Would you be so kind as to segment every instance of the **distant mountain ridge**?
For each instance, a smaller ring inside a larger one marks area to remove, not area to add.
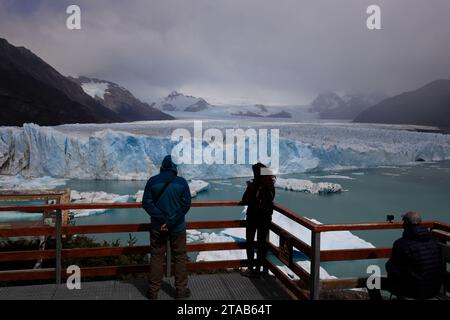
[[[154,104],[150,105],[141,101],[135,97],[134,97],[132,93],[126,89],[113,82],[99,79],[82,76],[77,78],[67,77],[81,86],[85,93],[89,95],[104,106],[109,109],[119,114],[120,117],[125,121],[166,120],[174,119],[173,117],[153,107]]]
[[[319,113],[320,118],[325,119],[352,120],[360,113],[386,98],[385,94],[379,93],[375,93],[365,94],[361,93],[355,94],[348,94],[341,96],[334,92],[328,91],[320,93],[317,97],[311,104],[310,111]]]
[[[185,95],[176,91],[172,91],[170,94],[161,101],[157,102],[155,105],[155,107],[162,111],[174,111],[197,112],[204,111],[212,108],[213,106],[206,101],[202,98],[199,98]]]
[[[68,123],[107,123],[128,121],[124,116],[104,105],[84,92],[81,86],[64,76],[28,49],[11,45],[7,40],[0,38],[0,125],[13,126],[20,126],[26,123],[35,123],[41,125],[56,125]]]
[[[395,96],[384,100],[365,111],[356,117],[355,122],[374,123],[399,124],[433,126],[445,128],[450,128],[450,79],[440,79],[432,82],[418,89]]]

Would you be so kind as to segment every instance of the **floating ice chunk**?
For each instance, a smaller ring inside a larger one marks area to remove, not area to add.
[[[133,197],[132,195],[133,200],[134,198],[136,202],[142,202],[143,198],[144,190],[139,190]]]
[[[216,184],[230,186],[232,186],[232,183],[228,181],[212,181]]]
[[[214,251],[200,252],[197,256],[196,262],[203,261],[214,261],[235,260],[239,260],[247,258],[245,250],[229,250],[227,251]],[[202,243],[230,242],[234,242],[236,238],[228,236],[224,232],[218,233],[202,233],[200,238]],[[279,266],[282,272],[283,272],[292,278],[297,279],[299,278],[289,269],[285,266]],[[321,267],[320,270],[320,275],[321,279],[325,279],[336,278],[329,275],[327,271]],[[298,261],[296,263],[303,267],[308,272],[310,268],[310,261]]]
[[[331,232],[325,232],[321,233],[321,250],[349,249],[364,248],[375,248],[372,244],[360,238],[348,231],[335,231]],[[195,231],[194,236],[189,237],[188,232],[188,239],[195,239],[196,242],[210,243],[215,242],[224,242],[245,241],[245,228],[228,228],[218,233],[203,233]],[[293,221],[275,210],[273,216],[273,221],[283,229],[289,232],[306,243],[310,245],[311,235],[311,231],[297,223],[293,223]],[[245,250],[230,250],[228,251],[216,251],[200,252],[197,257],[197,261],[232,260],[246,259],[246,254]],[[269,241],[278,247],[279,244],[279,236],[271,232],[269,237]],[[310,269],[310,263],[307,259],[296,262],[308,272]],[[280,269],[285,273],[294,279],[298,279],[291,270],[284,266],[281,266]],[[325,269],[321,268],[320,273],[321,279],[330,279],[335,278],[327,273]],[[318,220],[310,219],[312,221],[320,224]]]
[[[326,182],[313,183],[312,181],[300,179],[291,178],[287,179],[281,178],[277,178],[275,186],[277,188],[283,189],[291,191],[302,192],[314,194],[318,194],[337,193],[343,191],[342,186],[338,184]]]
[[[121,195],[111,194],[104,192],[80,192],[73,190],[71,192],[71,201],[74,203],[86,204],[93,203],[125,203],[130,199],[129,195]],[[109,209],[83,209],[81,210],[70,210],[76,217],[80,217],[103,213]]]
[[[299,277],[291,270],[287,267],[287,266],[283,265],[282,266],[278,266],[278,268],[292,279],[295,280],[299,280]],[[337,277],[330,275],[324,268],[320,267],[320,279],[337,279]],[[296,263],[309,273],[310,271],[310,261],[308,260],[303,260],[301,261],[297,261]]]
[[[321,233],[321,249],[324,250],[345,249],[368,248],[375,248],[372,244],[362,239],[348,231],[333,231],[331,232],[325,232]],[[311,237],[311,231],[298,223],[293,223],[293,221],[275,210],[272,217],[272,221],[283,229],[287,231],[306,243],[310,245]],[[224,235],[233,237],[237,240],[245,240],[245,228],[228,228],[221,231]],[[279,236],[271,232],[269,241],[275,245],[279,244]],[[314,219],[308,219],[314,222],[320,224],[320,222]],[[245,213],[246,209],[242,212]]]
[[[205,191],[209,188],[209,183],[205,181],[201,180],[190,180],[188,184],[191,192],[191,197],[196,197],[198,193]]]
[[[11,190],[32,190],[37,189],[44,190],[55,189],[56,187],[65,186],[67,179],[58,179],[47,176],[42,177],[38,178],[26,178],[20,175],[14,176],[0,175],[0,189]]]
[[[322,176],[312,176],[309,178],[314,179],[338,179],[348,180],[352,180],[356,179],[351,177],[340,175],[326,175]]]

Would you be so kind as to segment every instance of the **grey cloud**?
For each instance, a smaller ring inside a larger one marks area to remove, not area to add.
[[[250,0],[154,0],[118,1],[96,0],[60,1],[42,0],[26,11],[27,6],[17,7],[9,0],[3,0],[0,4],[0,35],[14,44],[28,47],[65,74],[95,76],[120,83],[145,100],[151,100],[174,89],[224,102],[247,98],[255,102],[300,104],[307,103],[321,90],[358,91],[383,91],[390,94],[415,88],[435,79],[450,77],[450,20],[448,16],[450,5],[449,0],[434,0],[432,5],[426,0],[379,0],[311,1],[289,0],[272,1]],[[65,28],[65,8],[74,2],[82,8],[82,31],[70,31]],[[369,4],[379,4],[382,9],[382,31],[368,31],[365,26],[366,9]]]

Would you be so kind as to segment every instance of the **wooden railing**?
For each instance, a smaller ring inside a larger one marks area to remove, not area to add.
[[[330,224],[325,225],[315,223],[276,203],[275,210],[311,231],[310,245],[273,223],[271,227],[271,231],[280,236],[280,246],[268,242],[269,251],[296,274],[301,280],[294,281],[284,273],[268,258],[265,262],[265,269],[270,271],[298,298],[319,299],[320,288],[325,289],[357,287],[362,285],[362,279],[355,278],[350,279],[320,280],[319,275],[321,262],[335,261],[388,258],[391,253],[391,248],[346,249],[338,250],[320,250],[321,235],[323,232],[352,230],[382,230],[403,228],[401,223]],[[62,260],[72,258],[105,257],[124,255],[149,254],[150,246],[102,247],[64,249],[62,243],[63,236],[86,234],[149,232],[151,227],[149,223],[138,224],[89,225],[85,226],[63,226],[61,222],[61,210],[88,209],[124,209],[128,208],[139,209],[143,206],[139,203],[102,204],[69,204],[23,206],[0,206],[0,215],[2,211],[53,212],[56,218],[55,227],[0,228],[0,238],[47,236],[56,237],[56,250],[0,252],[0,262],[40,260],[55,260],[55,268],[0,271],[0,282],[55,279],[58,284],[68,275],[62,267]],[[87,267],[81,267],[82,277],[116,276],[124,274],[148,272],[149,265],[138,265]],[[189,262],[187,267],[189,271],[239,268],[247,265],[245,260],[226,260],[224,261]],[[247,247],[247,242],[222,242],[218,243],[196,243],[187,245],[188,252],[231,250],[241,250]],[[245,220],[227,220],[225,221],[199,221],[187,223],[187,229],[206,229],[245,228]],[[450,225],[438,222],[430,221],[423,224],[431,228],[441,241],[449,241]],[[310,270],[306,270],[293,260],[293,248],[296,248],[309,258],[311,262]],[[231,207],[238,206],[239,202],[229,201],[218,202],[193,202],[192,207]],[[170,275],[170,255],[168,255],[167,271]]]
[[[281,230],[281,229],[272,223],[272,231],[285,238],[285,242],[296,248],[311,259],[311,268],[309,272],[293,262],[287,266],[300,278],[300,285],[310,289],[310,299],[319,299],[320,289],[327,290],[365,287],[365,278],[344,278],[338,279],[320,280],[319,275],[321,262],[358,260],[381,259],[390,257],[392,251],[391,247],[354,249],[324,250],[320,250],[320,241],[322,232],[339,231],[372,230],[390,230],[403,228],[403,223],[396,222],[376,223],[334,224],[318,224],[299,216],[294,212],[284,208],[277,204],[274,208],[281,213],[302,225],[311,231],[311,246],[305,243],[293,235]],[[422,225],[433,230],[433,234],[443,243],[450,241],[450,225],[444,223],[433,221],[425,221]],[[280,250],[270,243],[269,247],[276,256],[280,256]]]

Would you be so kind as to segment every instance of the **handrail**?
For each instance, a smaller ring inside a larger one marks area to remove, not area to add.
[[[387,223],[319,224],[299,215],[293,211],[275,203],[273,208],[283,215],[311,231],[311,244],[307,244],[275,223],[271,224],[270,230],[286,241],[291,249],[295,247],[311,259],[311,269],[308,271],[293,261],[284,261],[286,252],[269,242],[268,249],[294,272],[300,279],[298,283],[286,276],[272,263],[267,259],[264,264],[292,292],[298,297],[305,298],[305,291],[299,288],[310,288],[310,298],[318,300],[320,288],[340,287],[361,282],[361,279],[352,278],[333,281],[319,280],[320,262],[334,261],[388,258],[391,253],[391,248],[373,248],[329,250],[320,250],[321,232],[357,230],[377,230],[400,229],[404,226],[400,223]],[[148,223],[139,224],[123,224],[51,227],[47,226],[11,228],[0,228],[0,238],[27,236],[55,236],[61,245],[61,236],[82,234],[131,232],[148,232],[152,226]],[[0,252],[0,261],[22,261],[38,259],[56,259],[59,263],[61,259],[100,256],[114,256],[124,254],[147,254],[150,246],[81,248],[65,249],[57,246],[56,250]],[[0,206],[0,214],[5,211],[46,212],[53,211],[59,216],[62,210],[81,209],[142,209],[142,204],[138,202],[132,203],[102,203],[80,204],[75,203],[40,205]],[[63,270],[60,263],[55,268],[32,270],[24,270],[0,271],[0,281],[11,281],[45,279],[50,279],[65,277]],[[148,265],[134,265],[130,266],[114,266],[82,268],[83,276],[108,276],[129,273],[147,272]],[[247,242],[222,242],[220,243],[196,243],[187,245],[187,250],[191,252],[225,250],[239,250],[247,248]],[[195,221],[187,222],[187,229],[206,229],[239,228],[245,227],[245,220],[220,220],[216,221]],[[246,266],[246,260],[227,260],[223,261],[193,262],[189,263],[188,270],[227,268]],[[433,229],[434,233],[439,235],[441,241],[449,241],[450,224],[434,221],[425,221],[424,225]],[[236,201],[212,201],[208,202],[193,202],[191,207],[211,207],[215,206],[228,207],[241,205]]]
[[[4,206],[0,206],[0,212],[5,211],[21,211],[28,212],[43,211],[66,210],[81,210],[85,209],[89,210],[98,209],[138,209],[142,208],[142,203],[138,202],[129,202],[125,203],[69,203],[59,204],[37,205]],[[222,206],[220,207],[229,206],[239,206],[239,201],[210,201],[208,202],[192,202],[192,207],[209,207]]]

